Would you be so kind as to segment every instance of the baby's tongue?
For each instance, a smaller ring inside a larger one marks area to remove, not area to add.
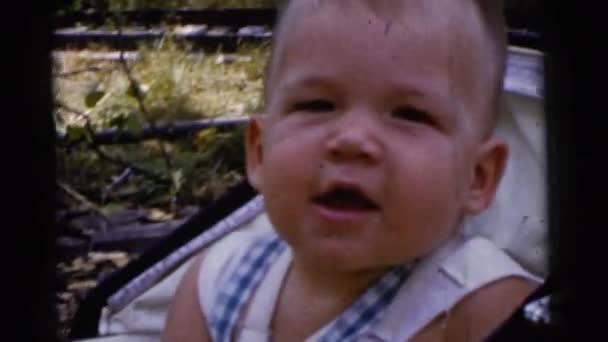
[[[335,190],[319,198],[318,202],[323,205],[332,208],[340,210],[370,210],[378,208],[374,203],[363,194],[356,191],[346,190]]]

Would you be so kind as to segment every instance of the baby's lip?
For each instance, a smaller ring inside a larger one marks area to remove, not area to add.
[[[333,183],[317,195],[312,199],[315,204],[341,211],[363,211],[376,210],[380,209],[379,205],[370,198],[362,188],[362,187],[354,183],[344,182],[333,182]]]

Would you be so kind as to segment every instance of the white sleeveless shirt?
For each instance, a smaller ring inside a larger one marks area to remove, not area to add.
[[[490,241],[482,237],[469,237],[459,236],[445,244],[428,257],[418,263],[384,312],[383,317],[358,341],[408,341],[435,318],[442,313],[448,311],[464,297],[485,285],[505,277],[516,276],[538,282],[543,281],[528,272]],[[239,231],[231,234],[217,243],[209,249],[199,271],[198,280],[199,301],[202,311],[207,318],[211,317],[216,297],[219,291],[219,284],[223,284],[236,268],[241,258],[251,245],[251,243],[265,231]],[[253,294],[241,324],[237,329],[237,341],[256,342],[266,342],[270,340],[270,325],[280,288],[292,259],[291,251],[288,247],[270,267],[260,284]],[[307,342],[317,341],[330,326],[327,325],[305,340]]]

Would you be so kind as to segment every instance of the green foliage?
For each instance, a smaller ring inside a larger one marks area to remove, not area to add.
[[[196,7],[202,8],[209,7],[225,8],[234,7],[272,7],[276,6],[276,0],[192,0],[188,1],[183,1],[181,5],[183,6]]]
[[[168,37],[159,46],[142,46],[139,51],[139,59],[128,62],[133,77],[141,90],[141,99],[148,113],[141,113],[138,97],[134,94],[125,71],[116,63],[85,60],[77,56],[67,55],[55,61],[55,72],[59,73],[96,66],[102,68],[102,72],[84,73],[65,78],[56,78],[54,89],[56,100],[82,113],[77,115],[58,106],[56,116],[57,130],[67,135],[69,141],[91,141],[86,122],[96,130],[112,127],[139,135],[150,118],[159,124],[175,121],[227,115],[246,115],[260,106],[263,67],[269,51],[265,48],[242,46],[230,63],[220,62],[222,53],[203,55],[177,44]],[[216,129],[206,129],[179,140],[165,143],[165,147],[173,164],[168,170],[158,141],[146,141],[129,145],[103,146],[103,152],[115,159],[164,177],[168,182],[159,182],[137,171],[124,183],[107,195],[104,191],[127,167],[102,158],[86,145],[69,148],[58,148],[58,177],[101,207],[107,204],[123,207],[141,206],[174,209],[174,205],[207,204],[244,178],[244,130],[224,131]]]
[[[86,94],[84,101],[85,101],[85,103],[86,107],[91,108],[95,106],[103,97],[106,93],[102,91],[98,91],[94,90]]]
[[[63,1],[58,8],[58,14],[86,9],[90,8],[94,9],[127,10],[153,8],[169,8],[169,9],[186,7],[197,8],[218,8],[241,7],[271,7],[276,6],[277,0],[73,0],[69,1]]]
[[[139,59],[128,62],[133,76],[137,80],[147,113],[142,113],[137,97],[133,94],[128,77],[116,62],[103,62],[85,59],[76,54],[68,54],[55,62],[55,72],[59,73],[96,66],[101,68],[105,71],[94,73],[85,73],[65,78],[57,78],[55,84],[55,96],[57,100],[87,115],[92,126],[96,129],[129,127],[135,130],[148,119],[159,123],[224,116],[245,116],[261,107],[262,71],[270,50],[266,47],[243,46],[238,50],[234,61],[230,63],[219,62],[222,52],[207,55],[180,45],[168,36],[164,41],[157,46],[142,46],[139,50]],[[85,125],[83,118],[59,108],[57,112],[57,120],[58,130],[64,132],[68,125]]]

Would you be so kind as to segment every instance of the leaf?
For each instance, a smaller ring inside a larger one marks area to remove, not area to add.
[[[125,95],[135,100],[143,99],[144,95],[149,91],[150,87],[149,85],[130,84],[127,88],[125,92]]]
[[[66,129],[66,136],[68,140],[69,141],[74,142],[79,141],[85,138],[87,133],[85,128],[80,126],[68,126]]]
[[[117,267],[121,268],[128,264],[130,260],[126,252],[110,252],[106,253],[100,252],[91,252],[87,255],[92,263],[96,264],[100,264],[106,262],[110,262]]]
[[[174,219],[175,215],[176,214],[170,213],[168,213],[162,210],[154,208],[155,209],[151,209],[146,218],[151,221],[160,222],[164,222],[169,221]]]
[[[179,190],[183,184],[184,182],[183,170],[179,168],[179,170],[174,171],[171,173],[171,177],[175,191],[175,192],[179,192]]]
[[[208,128],[203,130],[202,130],[196,134],[196,135],[193,142],[194,146],[200,151],[206,149],[204,148],[214,142],[217,138],[218,132],[216,128]]]
[[[89,108],[95,107],[95,106],[106,94],[105,92],[101,91],[94,90],[85,95],[85,105]]]
[[[126,89],[124,94],[129,97],[133,99],[137,99],[136,92],[135,94],[136,89],[131,85],[128,85]]]
[[[77,290],[87,290],[93,288],[97,285],[97,282],[93,280],[84,280],[86,281],[81,281],[73,283],[68,285],[67,289],[72,291]]]
[[[141,121],[134,115],[131,115],[126,118],[125,123],[125,128],[132,134],[136,136],[138,136],[142,135],[143,131],[143,125]]]
[[[123,129],[127,120],[127,116],[122,114],[120,115],[118,115],[110,119],[109,122],[110,127],[113,127],[118,129],[121,130]]]
[[[126,209],[126,205],[125,204],[117,203],[111,202],[113,203],[109,203],[101,208],[101,211],[106,215],[110,215],[113,213],[125,210]]]
[[[83,263],[81,264],[76,264],[70,267],[67,267],[61,270],[65,273],[82,272],[83,272],[87,273],[92,271],[95,269],[95,265],[91,263]]]
[[[63,301],[68,301],[73,300],[74,296],[74,294],[69,292],[62,292],[57,294],[58,299],[62,300]]]

